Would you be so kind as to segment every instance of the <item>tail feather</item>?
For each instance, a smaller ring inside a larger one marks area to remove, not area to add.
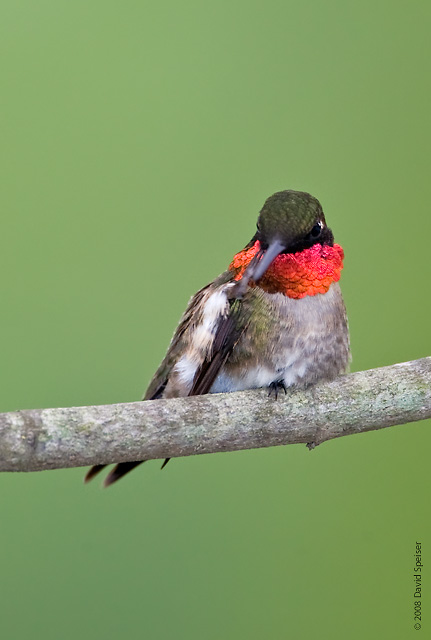
[[[161,467],[161,470],[165,467],[170,460],[172,458],[165,458],[165,459]]]
[[[85,476],[84,481],[84,483],[88,483],[90,481],[104,469],[107,465],[102,464],[98,464],[91,467]]]
[[[128,473],[143,462],[146,461],[138,461],[134,462],[128,462],[118,463],[110,472],[106,477],[104,481],[104,487],[107,487],[111,485]]]

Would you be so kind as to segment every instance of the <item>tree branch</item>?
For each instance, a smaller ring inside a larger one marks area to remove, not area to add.
[[[236,393],[216,394],[173,399],[97,406],[26,410],[0,414],[0,471],[31,471],[146,459],[157,459],[306,442],[311,446],[338,437],[415,421],[431,417],[431,356],[419,360],[342,376],[332,382],[319,384],[302,391],[289,392],[276,400],[263,389]]]

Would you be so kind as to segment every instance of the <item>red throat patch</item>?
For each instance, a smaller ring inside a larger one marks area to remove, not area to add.
[[[321,293],[326,293],[332,283],[339,280],[343,266],[344,252],[341,246],[335,243],[333,246],[316,244],[309,248],[293,254],[282,254],[278,255],[257,284],[250,282],[251,286],[258,286],[269,293],[282,293],[291,298],[299,299],[308,295],[312,296]],[[235,272],[234,280],[240,280],[250,262],[260,248],[260,244],[257,240],[253,246],[236,254],[228,269]]]

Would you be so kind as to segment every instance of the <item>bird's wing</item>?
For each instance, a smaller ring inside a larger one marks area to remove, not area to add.
[[[225,291],[229,307],[227,313],[220,313],[212,329],[213,339],[210,346],[205,350],[195,372],[192,386],[187,395],[198,395],[208,393],[218,373],[228,357],[248,323],[247,318],[248,313],[243,313],[241,300],[235,298],[236,284],[232,279],[232,272],[226,271],[215,280],[197,292],[191,299],[182,317],[163,360],[150,383],[144,396],[143,400],[157,399],[161,397],[179,357],[193,344],[195,330],[201,321],[206,303],[213,293]]]
[[[249,320],[247,316],[244,312],[242,300],[234,297],[229,300],[229,309],[226,315],[220,317],[216,327],[212,344],[205,358],[196,371],[191,389],[188,396],[205,394],[209,392],[218,374],[228,358],[247,326]]]
[[[161,397],[168,381],[171,371],[177,360],[179,351],[181,352],[182,343],[185,342],[185,334],[192,324],[193,318],[206,295],[208,290],[213,285],[211,283],[200,290],[192,297],[181,319],[172,339],[165,357],[153,377],[144,395],[143,400],[157,399]]]

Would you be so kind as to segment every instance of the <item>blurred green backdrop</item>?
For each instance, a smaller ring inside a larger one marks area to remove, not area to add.
[[[342,285],[349,313],[355,370],[369,368],[430,355],[429,162],[430,136],[430,4],[421,0],[235,2],[103,0],[0,0],[1,95],[0,410],[107,403],[139,399],[161,358],[189,296],[222,270],[253,233],[257,213],[267,195],[286,187],[310,191],[321,200],[328,220],[346,253]],[[5,638],[147,638],[156,639],[409,638],[413,633],[413,557],[416,540],[430,543],[430,520],[426,490],[429,473],[430,424],[420,423],[327,443],[310,454],[304,445],[176,460],[161,474],[158,462],[149,463],[108,491],[82,484],[83,469],[0,476],[1,627]]]

